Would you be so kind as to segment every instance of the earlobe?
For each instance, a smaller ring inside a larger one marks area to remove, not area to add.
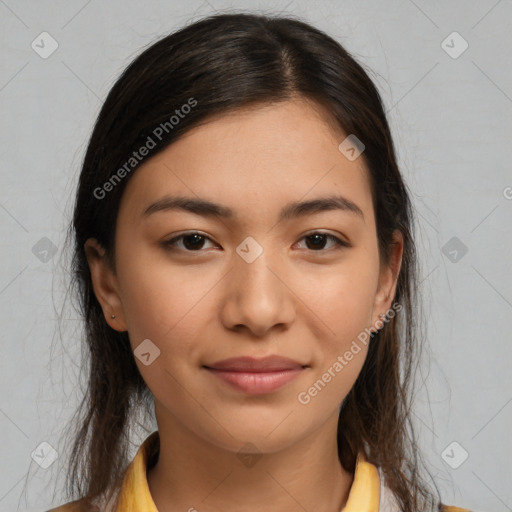
[[[93,289],[96,297],[102,308],[105,319],[109,326],[113,329],[121,332],[127,330],[125,322],[121,299],[118,291],[117,278],[114,273],[108,260],[105,250],[99,242],[95,238],[90,238],[84,243],[84,248],[90,271]]]

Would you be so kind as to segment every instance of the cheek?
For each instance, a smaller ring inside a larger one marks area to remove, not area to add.
[[[373,306],[378,279],[377,266],[370,253],[366,252],[347,259],[339,269],[323,276],[316,275],[316,286],[309,286],[306,294],[311,300],[308,305],[315,314],[309,318],[320,318],[320,322],[312,320],[310,328],[313,332],[316,326],[322,325],[314,334],[316,338],[315,357],[315,366],[306,384],[301,389],[302,394],[297,396],[298,402],[320,417],[341,403],[354,384],[364,364],[368,350],[369,332],[364,330],[371,326]]]
[[[341,265],[337,269],[331,270],[324,275],[316,274],[313,280],[300,293],[304,298],[304,302],[321,322],[323,329],[323,334],[316,332],[318,339],[327,340],[327,349],[331,354],[333,350],[340,350],[366,328],[370,327],[372,319],[372,313],[378,281],[378,276],[374,265],[366,255],[360,258],[355,257]]]
[[[328,309],[324,307],[324,322],[329,325],[329,334],[321,338],[317,338],[314,362],[309,378],[296,397],[298,402],[307,408],[306,414],[315,416],[319,418],[323,417],[335,407],[339,406],[354,385],[364,364],[368,351],[368,346],[370,342],[369,332],[364,330],[370,326],[371,316],[371,301],[367,295],[354,288],[352,295],[347,298],[336,299],[336,295],[324,295],[325,303],[336,304]]]
[[[191,266],[184,269],[174,266],[168,261],[161,257],[155,258],[150,251],[141,251],[139,255],[135,253],[124,259],[120,256],[120,263],[118,273],[127,329],[134,341],[147,338],[161,340],[165,337],[173,336],[173,332],[180,332],[181,339],[188,339],[183,330],[187,330],[187,326],[194,325],[194,319],[201,310],[203,300],[217,280],[206,271],[202,272]]]
[[[155,397],[161,401],[172,399],[173,408],[185,407],[186,401],[183,392],[183,383],[193,380],[192,370],[201,357],[199,342],[204,334],[204,319],[207,314],[205,310],[209,305],[207,293],[219,279],[208,278],[207,273],[198,272],[190,267],[186,272],[161,261],[149,261],[150,254],[139,254],[133,253],[118,266],[118,275],[122,291],[123,310],[130,341],[132,348],[135,352],[135,361],[144,380]],[[145,364],[138,353],[150,353],[151,364]]]
[[[170,407],[179,409],[187,406],[187,400],[183,393],[183,385],[188,382],[187,387],[198,377],[194,373],[204,361],[205,339],[208,334],[208,321],[214,313],[216,301],[220,299],[215,293],[220,277],[217,272],[199,271],[197,266],[188,266],[184,268],[173,267],[171,263],[141,251],[140,255],[133,253],[119,265],[118,274],[122,289],[123,308],[130,341],[137,365],[144,380],[156,398],[163,402],[171,400]],[[138,354],[148,352],[158,354],[149,365],[145,364]]]

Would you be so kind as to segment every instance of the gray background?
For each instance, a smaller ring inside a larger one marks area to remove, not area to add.
[[[479,511],[512,511],[512,441],[512,343],[510,327],[512,308],[512,256],[511,87],[512,3],[506,0],[431,2],[418,0],[360,1],[195,1],[26,1],[0,0],[1,46],[0,109],[1,150],[0,197],[0,304],[2,321],[0,371],[0,511],[40,510],[62,503],[63,461],[62,428],[77,404],[79,322],[65,295],[68,254],[62,249],[81,160],[95,117],[114,80],[142,47],[186,23],[213,12],[239,9],[296,14],[335,37],[370,70],[387,107],[402,169],[412,193],[418,220],[418,245],[429,342],[425,350],[431,364],[424,363],[417,395],[416,421],[429,468],[441,488],[444,502]],[[44,30],[59,43],[56,51],[45,59],[30,46]],[[36,449],[52,456],[46,441],[60,456],[45,470],[31,456]],[[133,453],[146,434],[135,432]]]

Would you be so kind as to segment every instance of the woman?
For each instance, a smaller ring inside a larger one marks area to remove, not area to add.
[[[128,66],[108,95],[95,126],[81,171],[73,221],[74,271],[85,322],[89,362],[89,387],[77,420],[68,483],[68,498],[75,500],[53,511],[278,511],[313,510],[350,512],[464,510],[444,505],[421,478],[410,408],[411,385],[417,347],[417,266],[410,199],[398,168],[390,131],[377,90],[361,66],[333,39],[302,21],[248,14],[216,15],[190,25],[150,46]],[[127,458],[131,429],[139,409],[151,414],[153,407],[158,429],[148,436],[131,462]]]

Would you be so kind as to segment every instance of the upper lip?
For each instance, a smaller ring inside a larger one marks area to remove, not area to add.
[[[207,368],[226,371],[243,372],[272,372],[288,370],[300,369],[305,366],[289,358],[273,355],[262,358],[244,357],[238,357],[226,359],[206,366]]]

